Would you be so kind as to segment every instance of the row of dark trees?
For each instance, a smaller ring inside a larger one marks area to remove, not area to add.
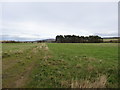
[[[19,41],[7,40],[9,41],[1,41],[1,43],[22,43]]]
[[[56,38],[56,42],[59,43],[98,43],[103,42],[103,38],[100,38],[102,37],[95,35],[97,36],[85,36],[87,37],[83,36],[69,35],[63,35],[65,36],[61,35],[57,35]]]
[[[1,43],[34,43],[31,41],[19,41],[7,40],[8,41],[5,40],[0,42]]]

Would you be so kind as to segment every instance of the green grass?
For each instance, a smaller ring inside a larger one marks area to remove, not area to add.
[[[118,82],[118,73],[117,75],[118,69],[117,70],[118,62],[118,44],[116,43],[55,43],[37,44],[27,43],[21,44],[23,43],[15,44],[11,43],[9,44],[3,44],[3,78],[3,86],[6,87],[18,87],[39,88],[76,88],[81,87],[85,88],[90,87],[98,87],[117,88]],[[16,81],[12,83],[11,81]],[[20,78],[23,77],[23,79]],[[22,83],[17,83],[20,82]]]
[[[103,39],[103,41],[118,41],[118,39]]]

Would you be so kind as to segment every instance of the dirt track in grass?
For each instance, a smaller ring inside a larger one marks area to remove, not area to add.
[[[4,59],[3,64],[3,88],[19,88],[23,87],[28,83],[30,78],[29,79],[29,74],[30,76],[31,72],[34,68],[35,66],[36,68],[36,61],[39,59],[45,58],[47,56],[43,56],[46,54],[42,55],[41,55],[40,51],[41,51],[45,50],[47,53],[48,47],[45,45],[47,44],[39,44],[35,45],[34,47],[34,44],[32,48],[26,50],[25,49],[23,53],[13,54],[15,55],[9,55],[9,57],[5,57],[5,59],[3,56],[3,61]]]

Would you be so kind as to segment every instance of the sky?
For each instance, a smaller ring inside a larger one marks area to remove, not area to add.
[[[54,38],[58,35],[77,35],[81,36],[98,35],[102,37],[114,37],[118,36],[118,3],[116,2],[5,2],[1,4],[0,5],[0,10],[2,13],[2,23],[0,27],[2,31],[0,35],[1,37],[2,35],[2,40],[16,40],[20,41],[33,40],[39,40],[43,39]]]

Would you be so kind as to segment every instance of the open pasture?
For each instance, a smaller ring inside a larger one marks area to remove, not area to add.
[[[55,88],[117,88],[118,86],[118,44],[116,43],[3,43],[2,46],[2,65],[3,71],[2,69],[3,88]]]

